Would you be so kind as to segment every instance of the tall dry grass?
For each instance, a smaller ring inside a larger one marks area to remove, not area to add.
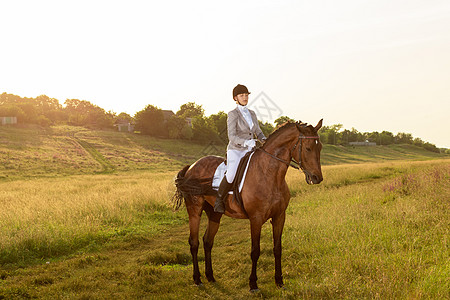
[[[150,234],[159,228],[160,224],[165,223],[158,220],[165,218],[168,223],[175,222],[178,218],[172,214],[167,202],[169,183],[173,177],[172,173],[160,174],[142,172],[113,175],[79,176],[60,178],[12,181],[0,183],[0,263],[26,261],[37,258],[45,258],[72,253],[76,250],[90,245],[94,246],[116,236],[136,233],[143,230]]]
[[[4,273],[5,282],[0,289],[0,295],[17,295],[17,286],[24,295],[60,298],[82,294],[87,298],[226,298],[243,299],[248,297],[248,279],[251,264],[248,221],[224,218],[213,248],[213,262],[217,283],[198,288],[192,285],[192,267],[189,254],[187,216],[185,211],[173,213],[169,206],[170,185],[174,174],[155,174],[144,172],[9,182],[0,184],[0,222],[1,256],[4,263],[21,261],[27,267],[27,256],[49,259],[72,253],[80,249],[90,249],[106,242],[114,244],[116,239],[146,236],[145,247],[135,253],[136,258],[116,261],[117,252],[111,253],[104,249],[98,256],[83,256],[27,271],[34,278],[15,271]],[[449,299],[450,254],[448,240],[450,224],[450,164],[448,160],[421,162],[392,162],[386,163],[331,166],[323,167],[325,182],[315,186],[308,186],[299,172],[290,170],[287,179],[292,195],[283,236],[283,274],[287,289],[281,290],[275,288],[271,230],[269,221],[263,228],[261,240],[261,255],[258,265],[258,283],[263,292],[255,297],[298,299]],[[76,275],[61,276],[61,271]],[[164,228],[169,229],[167,233],[157,231]],[[204,257],[200,249],[200,261]]]

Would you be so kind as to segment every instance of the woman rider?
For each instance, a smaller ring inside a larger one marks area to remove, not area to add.
[[[227,168],[226,173],[219,186],[218,193],[215,204],[214,211],[220,213],[224,213],[225,209],[224,200],[232,186],[233,181],[240,161],[244,155],[255,147],[256,143],[256,139],[253,138],[255,134],[259,140],[264,141],[266,138],[260,128],[255,112],[247,108],[249,92],[246,86],[238,84],[233,90],[233,99],[236,101],[237,107],[228,113],[227,120],[227,129],[229,142],[227,148]]]

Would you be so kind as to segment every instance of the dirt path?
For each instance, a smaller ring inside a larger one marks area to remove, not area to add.
[[[109,174],[114,172],[115,170],[115,166],[110,163],[93,145],[86,141],[80,139],[76,137],[71,137],[73,141],[79,145],[96,161],[101,165],[102,169],[101,173],[105,174]]]

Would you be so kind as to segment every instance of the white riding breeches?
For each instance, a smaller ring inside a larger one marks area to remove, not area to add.
[[[227,150],[227,165],[226,176],[228,183],[232,183],[235,177],[236,172],[240,161],[242,158],[249,151],[247,150]]]

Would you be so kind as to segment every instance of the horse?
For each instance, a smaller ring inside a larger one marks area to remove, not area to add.
[[[271,218],[273,233],[273,251],[275,259],[275,282],[278,287],[284,287],[282,272],[281,261],[282,248],[281,241],[286,214],[285,212],[290,200],[290,193],[285,178],[288,168],[292,166],[304,172],[307,184],[318,184],[323,180],[320,161],[320,153],[322,146],[317,132],[323,124],[321,119],[315,127],[301,122],[288,122],[281,126],[268,137],[262,147],[256,148],[250,162],[241,192],[242,205],[234,201],[231,194],[225,199],[226,215],[232,218],[243,219],[249,219],[251,231],[251,255],[252,267],[249,279],[250,292],[259,291],[257,283],[257,264],[260,254],[260,239],[262,225]],[[189,217],[189,242],[193,265],[193,280],[196,285],[202,285],[197,256],[199,245],[199,230],[201,214],[204,210],[208,218],[207,228],[203,238],[203,244],[205,256],[205,276],[209,282],[215,282],[211,259],[211,252],[215,236],[218,230],[222,214],[214,212],[216,192],[212,190],[211,183],[216,169],[225,159],[217,156],[205,156],[178,172],[175,183],[177,189],[173,199],[175,209],[179,208],[184,201]]]

